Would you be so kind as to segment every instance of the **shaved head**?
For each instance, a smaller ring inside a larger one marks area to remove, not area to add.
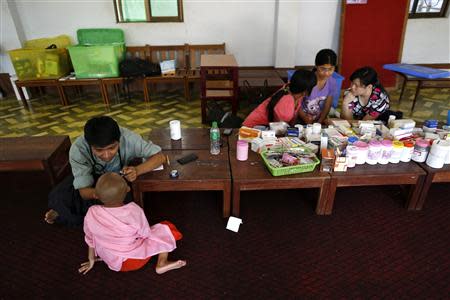
[[[108,206],[110,205],[114,205],[122,203],[126,195],[129,190],[128,186],[125,180],[119,175],[115,173],[106,173],[101,176],[98,181],[95,188],[96,195],[98,196],[101,202]]]

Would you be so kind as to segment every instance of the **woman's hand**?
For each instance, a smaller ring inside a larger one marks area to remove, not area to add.
[[[356,98],[351,92],[350,90],[348,93],[347,92],[343,99],[343,107],[348,107],[349,104]]]

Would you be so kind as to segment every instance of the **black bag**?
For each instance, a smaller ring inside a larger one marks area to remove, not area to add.
[[[403,112],[399,111],[386,110],[385,112],[378,116],[377,120],[379,120],[385,123],[386,125],[388,122],[390,114],[395,116],[397,120],[403,118]]]
[[[207,114],[207,119],[208,123],[217,122],[218,126],[221,128],[240,128],[243,121],[240,117],[234,115],[229,112],[225,112],[219,104],[214,101],[210,101],[207,105],[208,109]]]
[[[156,63],[152,63],[142,59],[138,58],[133,58],[129,59],[124,59],[119,65],[120,73],[122,77],[130,78],[137,77],[156,76],[161,75],[161,70],[160,65]]]

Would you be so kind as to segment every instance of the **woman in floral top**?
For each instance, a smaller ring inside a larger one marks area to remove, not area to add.
[[[360,120],[374,120],[378,118],[389,109],[389,97],[387,93],[379,82],[376,71],[370,67],[364,67],[357,70],[350,76],[351,84],[350,89],[344,93],[344,97],[341,118],[349,120],[355,119]]]

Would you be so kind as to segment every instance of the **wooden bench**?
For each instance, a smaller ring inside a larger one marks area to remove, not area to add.
[[[0,138],[0,172],[36,171],[44,171],[48,176],[52,185],[56,184],[70,171],[69,158],[69,151],[71,144],[70,140],[68,136],[43,136],[41,137],[28,137]]]
[[[148,84],[152,84],[154,87],[157,83],[166,82],[182,82],[184,86],[185,99],[188,99],[188,95],[189,91],[186,82],[186,72],[187,68],[186,57],[187,44],[182,45],[162,46],[152,46],[148,45],[149,57],[149,61],[153,63],[160,63],[166,60],[175,60],[176,64],[176,70],[174,75],[168,76],[161,75],[157,76],[145,77],[144,82],[144,93],[145,101],[148,102],[150,101],[150,94],[148,88]]]

